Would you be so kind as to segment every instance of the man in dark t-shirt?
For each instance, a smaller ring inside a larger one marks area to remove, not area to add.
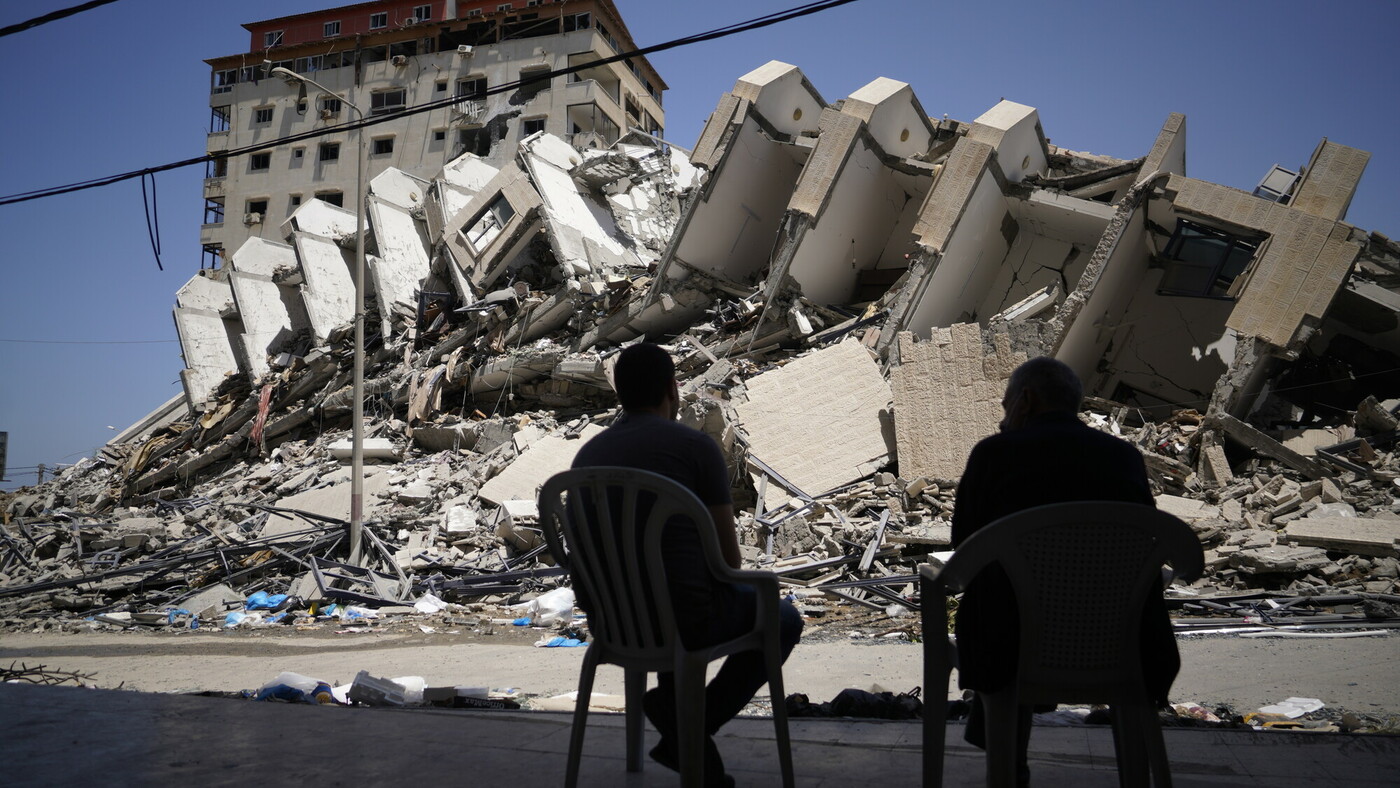
[[[1014,370],[1002,402],[1005,414],[998,434],[985,438],[974,447],[959,481],[952,520],[952,542],[955,549],[981,528],[1007,515],[1036,506],[1073,501],[1108,500],[1155,506],[1141,452],[1127,442],[1084,425],[1077,416],[1082,401],[1082,385],[1070,367],[1050,357],[1036,357]],[[982,692],[994,692],[1007,687],[1015,677],[1019,644],[1019,617],[1009,578],[997,563],[977,574],[960,601],[955,627],[958,642],[960,686]],[[1179,668],[1178,652],[1160,589],[1149,597],[1143,613],[1141,649],[1144,677],[1153,701],[1163,705]],[[1025,758],[1030,731],[1030,709],[1023,706],[1018,717],[1020,780],[1028,780]],[[964,736],[971,743],[982,747],[983,722],[981,704],[976,702]]]
[[[588,442],[577,454],[572,467],[621,466],[650,471],[670,478],[692,491],[709,510],[711,523],[668,522],[662,538],[663,561],[680,636],[687,647],[696,648],[729,640],[753,628],[755,613],[755,588],[716,581],[706,566],[696,527],[714,527],[726,563],[737,570],[741,564],[727,469],[718,445],[708,435],[675,422],[680,400],[673,361],[664,349],[646,342],[629,347],[619,355],[612,380],[624,412],[617,422]],[[731,655],[706,689],[706,783],[713,785],[731,785],[712,737],[722,725],[739,713],[767,679],[761,652],[751,651]],[[673,673],[660,673],[657,687],[646,694],[643,708],[662,738],[650,757],[669,768],[677,769],[675,692]],[[780,604],[780,641],[784,660],[799,639],[802,624],[799,612],[784,600]],[[580,599],[580,606],[588,613],[588,600]]]

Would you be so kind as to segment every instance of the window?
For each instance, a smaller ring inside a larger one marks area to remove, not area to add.
[[[247,201],[246,206],[246,213],[259,215],[266,214],[268,205],[268,200],[264,197],[263,199],[251,200]]]
[[[304,158],[305,149],[300,147],[292,149],[292,160],[300,160]]]
[[[300,57],[295,59],[295,66],[293,70],[299,73],[305,73],[322,70],[326,67],[325,55],[312,55],[314,56]]]
[[[272,31],[264,33],[264,48],[271,48],[283,45],[283,39],[284,31]]]
[[[270,152],[252,153],[249,159],[249,170],[252,172],[267,171],[270,167]]]
[[[432,134],[432,140],[435,142],[443,142],[446,138],[446,129],[435,129]]]
[[[520,81],[519,96],[521,100],[528,100],[551,86],[549,76],[551,69],[547,66],[542,67],[531,67],[520,71]]]
[[[330,191],[326,192],[320,192],[316,193],[315,197],[329,204],[339,207],[343,207],[343,193],[339,191]]]
[[[340,98],[322,98],[320,101],[320,109],[323,116],[329,115],[334,116],[339,114],[341,110],[342,102]]]
[[[402,88],[378,92],[371,94],[371,114],[375,115],[398,111],[404,109],[406,101],[406,90]]]
[[[211,178],[222,178],[227,176],[227,169],[228,159],[224,157],[219,157],[206,162],[206,170],[205,175],[206,179]]]
[[[324,23],[323,28],[323,33],[324,37],[332,37],[339,36],[341,32],[341,22],[338,20]]]
[[[499,11],[507,11],[512,10],[512,3],[503,3],[497,5],[496,9],[499,13]]]
[[[211,116],[209,132],[214,133],[224,132],[229,131],[231,111],[231,106],[218,106],[211,108]]]
[[[473,8],[468,10],[465,16],[469,18],[472,17],[482,16],[484,11],[480,8]]]
[[[319,161],[324,162],[339,160],[340,148],[340,143],[322,143],[319,147]]]
[[[224,211],[225,207],[222,198],[217,199],[207,199],[205,207],[204,224],[222,224],[224,221]]]
[[[504,196],[500,196],[489,205],[463,232],[466,239],[473,250],[479,252],[488,246],[515,214],[513,208]]]
[[[589,12],[563,16],[563,28],[564,32],[587,29],[591,27],[591,17]]]
[[[371,155],[387,155],[392,153],[394,149],[394,137],[376,138],[372,142]]]
[[[255,109],[253,121],[256,124],[267,124],[272,122],[273,118],[273,107],[261,107]]]
[[[414,18],[419,22],[429,21],[432,17],[432,6],[430,5],[419,5],[414,7],[413,14]]]
[[[1160,294],[1221,298],[1227,298],[1231,284],[1245,270],[1258,248],[1257,243],[1183,219],[1178,221],[1177,227],[1163,254],[1166,259],[1166,269],[1158,289]]]
[[[372,30],[382,29],[388,27],[388,16],[387,12],[371,13],[369,28]]]
[[[545,131],[546,118],[535,118],[522,121],[522,135],[527,136],[535,133]]]
[[[435,92],[446,92],[447,86],[447,81],[443,80],[435,82]]]
[[[290,194],[288,200],[288,207],[287,212],[289,216],[294,210],[302,204],[302,196],[299,194]]]
[[[488,85],[485,77],[474,77],[472,78],[462,79],[457,82],[456,93],[457,97],[466,99],[483,97],[485,95]]]
[[[222,93],[231,91],[233,87],[237,82],[237,78],[238,74],[236,69],[220,70],[213,72],[213,83],[211,93]]]

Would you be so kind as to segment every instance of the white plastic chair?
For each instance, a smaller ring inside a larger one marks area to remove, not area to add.
[[[555,474],[541,489],[539,500],[540,522],[551,552],[568,569],[576,590],[592,603],[589,621],[592,638],[583,661],[570,741],[566,786],[576,786],[594,675],[598,664],[616,664],[625,670],[627,771],[642,770],[643,717],[642,702],[648,672],[675,672],[679,762],[683,786],[703,786],[706,666],[709,662],[741,651],[760,650],[764,653],[784,787],[792,788],[793,776],[779,644],[779,598],[777,578],[769,572],[733,570],[724,561],[708,510],[690,490],[659,474],[623,467],[590,467]],[[684,647],[678,634],[661,557],[661,531],[674,516],[697,523],[706,565],[718,581],[755,586],[758,607],[753,630],[726,643],[691,651]]]
[[[954,639],[939,636],[947,631],[947,595],[961,592],[986,565],[999,561],[1011,582],[1019,612],[1020,636],[1017,676],[1005,690],[981,694],[987,721],[987,784],[995,786],[1016,785],[1017,706],[1054,703],[1108,703],[1112,708],[1120,785],[1148,785],[1148,766],[1156,786],[1171,786],[1171,777],[1158,717],[1145,685],[1139,636],[1145,602],[1163,576],[1162,565],[1171,564],[1176,576],[1190,581],[1203,571],[1203,553],[1195,533],[1180,519],[1145,505],[1097,501],[1053,504],[1032,508],[999,519],[974,533],[942,568],[920,567],[923,629],[925,633],[924,686],[931,692],[946,686],[957,658]],[[931,699],[924,706],[924,786],[941,786],[947,704]]]

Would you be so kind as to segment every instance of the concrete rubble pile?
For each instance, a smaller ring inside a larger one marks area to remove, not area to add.
[[[1006,377],[1027,356],[1053,354],[1079,371],[1089,395],[1082,419],[1141,448],[1162,508],[1192,523],[1207,550],[1208,577],[1172,592],[1190,611],[1238,613],[1237,600],[1272,596],[1302,615],[1310,599],[1350,605],[1372,620],[1397,618],[1400,498],[1396,411],[1400,401],[1400,245],[1341,221],[1369,154],[1325,140],[1278,200],[1185,177],[1185,118],[1173,113],[1144,157],[1125,160],[1051,146],[1035,109],[1004,100],[971,123],[929,118],[907,84],[882,78],[829,105],[797,68],[774,61],[744,76],[723,96],[691,153],[634,133],[606,150],[582,151],[542,133],[523,140],[516,160],[497,170],[468,153],[425,182],[391,168],[372,180],[367,201],[366,566],[347,564],[355,213],[311,199],[284,223],[285,245],[255,238],[179,290],[174,316],[185,354],[184,393],[54,480],[9,498],[0,548],[0,618],[161,626],[192,620],[224,622],[259,592],[300,604],[402,610],[430,596],[447,606],[514,605],[562,582],[541,542],[534,499],[537,488],[618,414],[608,375],[619,348],[644,338],[670,347],[682,379],[682,420],[714,437],[729,460],[745,562],[778,571],[810,617],[854,606],[894,614],[917,605],[915,564],[948,547],[957,476],[973,443],[996,429]]]

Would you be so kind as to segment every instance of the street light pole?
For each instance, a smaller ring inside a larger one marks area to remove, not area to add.
[[[364,432],[363,418],[365,349],[364,333],[365,315],[365,197],[364,164],[365,160],[364,131],[362,126],[356,128],[357,171],[356,184],[356,256],[354,272],[355,305],[354,322],[353,391],[352,420],[352,461],[349,541],[350,545],[349,563],[360,567],[363,556]],[[308,84],[338,99],[355,111],[358,123],[364,119],[363,112],[358,106],[309,78],[283,67],[274,67],[271,74],[282,77],[289,85],[293,79],[299,82],[303,93]]]

